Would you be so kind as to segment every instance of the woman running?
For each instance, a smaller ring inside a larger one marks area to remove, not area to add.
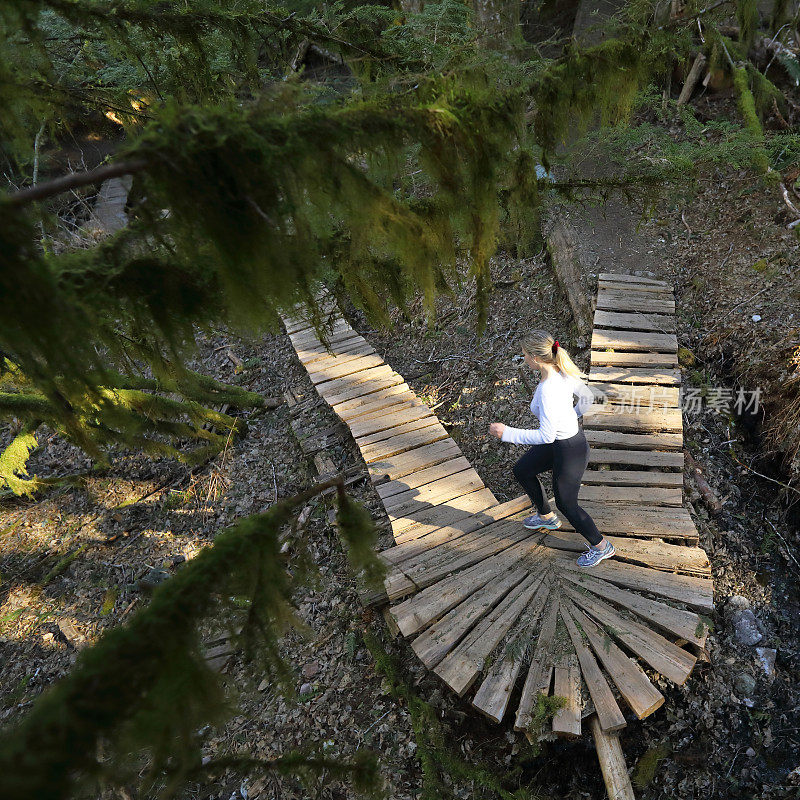
[[[518,429],[496,422],[490,425],[490,433],[505,442],[533,446],[513,465],[514,476],[526,491],[538,513],[526,518],[523,524],[530,529],[558,529],[563,524],[551,509],[538,473],[552,469],[555,503],[576,531],[587,540],[587,551],[577,559],[578,566],[591,567],[616,554],[614,547],[598,530],[594,521],[577,502],[583,473],[588,463],[589,446],[578,420],[593,401],[592,391],[581,380],[582,373],[559,343],[544,331],[535,329],[521,340],[525,362],[534,370],[540,370],[541,377],[529,408],[539,420],[539,429]],[[573,395],[579,398],[573,407]]]

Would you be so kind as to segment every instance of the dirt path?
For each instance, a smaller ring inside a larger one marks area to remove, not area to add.
[[[633,273],[670,281],[675,273],[664,239],[653,235],[651,228],[643,224],[641,209],[634,206],[622,198],[614,197],[604,206],[588,205],[584,207],[573,206],[563,212],[577,233],[580,247],[580,261],[585,275],[594,276],[599,272]]]

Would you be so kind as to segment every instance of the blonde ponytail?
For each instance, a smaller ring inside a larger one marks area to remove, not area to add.
[[[542,330],[532,330],[521,339],[521,345],[524,352],[542,362],[553,365],[562,374],[579,379],[583,379],[587,377],[573,361],[567,351],[548,333]]]

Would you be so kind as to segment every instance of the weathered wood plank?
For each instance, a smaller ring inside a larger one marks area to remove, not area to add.
[[[680,409],[642,409],[634,411],[628,411],[618,410],[615,406],[606,404],[602,406],[593,405],[584,413],[583,422],[585,428],[598,428],[606,430],[619,430],[625,432],[640,432],[644,433],[659,432],[682,432],[682,415]]]
[[[570,614],[588,639],[597,657],[603,665],[628,705],[638,718],[642,719],[650,715],[664,703],[665,698],[651,682],[639,665],[623,653],[611,639],[609,635],[604,632],[569,600],[565,600]]]
[[[681,450],[683,446],[683,433],[660,432],[643,434],[628,433],[620,431],[610,431],[586,429],[584,433],[593,450],[597,452],[596,448],[606,448],[628,450],[648,450],[652,451],[671,450]],[[682,458],[676,467],[683,470],[683,462]],[[643,466],[664,466],[661,464],[647,464]]]
[[[594,328],[592,336],[591,348],[596,350],[610,348],[615,350],[634,351],[649,351],[677,353],[677,336],[672,333],[652,333],[636,331],[602,329]]]
[[[376,460],[368,465],[368,471],[373,481],[380,480],[397,480],[423,469],[443,462],[462,455],[456,443],[450,437],[436,442],[420,446],[411,450]]]
[[[614,470],[610,469],[600,470],[588,469],[583,473],[582,482],[584,486],[600,485],[617,486],[640,486],[667,487],[679,489],[683,487],[683,475],[679,472],[663,472],[646,469],[638,470]]]
[[[703,647],[708,634],[708,628],[699,615],[684,609],[676,608],[665,603],[650,599],[584,573],[565,572],[564,576],[567,580],[582,588],[633,612],[671,634]]]
[[[500,580],[504,571],[516,569],[522,557],[535,548],[539,548],[538,544],[528,539],[459,573],[452,575],[421,591],[415,595],[392,607],[391,611],[403,635],[407,637],[419,632],[491,580]]]
[[[600,290],[598,293],[596,307],[600,309],[619,312],[639,312],[661,314],[673,314],[675,310],[674,300],[654,299],[646,293],[640,292],[625,292],[610,290]]]
[[[335,380],[351,376],[369,369],[381,366],[385,366],[382,358],[377,355],[365,355],[359,358],[340,361],[333,359],[333,363],[324,360],[311,365],[307,370],[313,384],[320,387],[325,384]]]
[[[678,685],[684,685],[696,663],[696,657],[671,642],[648,627],[625,617],[595,596],[590,597],[577,591],[566,589],[566,593],[574,603],[580,606],[624,644],[666,678]]]
[[[579,632],[575,622],[570,613],[568,605],[564,604],[560,607],[560,611],[579,661],[583,676],[593,702],[597,716],[604,731],[614,731],[619,730],[626,726],[626,721],[603,674],[581,632]]]
[[[499,523],[507,519],[518,519],[530,513],[530,504],[528,498],[524,496],[484,510],[480,515],[468,517],[451,526],[441,527],[426,535],[395,546],[383,551],[379,556],[388,564],[402,564],[427,553],[434,555],[438,547],[452,543],[455,539],[461,539],[478,530],[483,535],[492,535]],[[468,541],[459,543],[459,549],[468,545]]]
[[[673,408],[680,408],[680,389],[676,386],[630,384],[591,380],[587,384],[595,396],[595,402],[600,404],[607,403],[630,410]]]
[[[643,284],[651,286],[661,287],[672,290],[672,286],[667,282],[651,278],[644,276],[640,276],[623,273],[599,273],[598,280],[603,281],[612,281],[630,284]]]
[[[707,613],[713,610],[713,581],[708,578],[663,572],[645,567],[624,563],[614,559],[608,559],[592,568],[593,575],[621,587],[652,594],[681,603],[699,611]],[[575,564],[574,557],[558,551],[552,551],[561,568],[574,572],[582,569]]]
[[[656,331],[666,333],[674,333],[676,329],[675,318],[671,315],[636,313],[615,312],[600,310],[596,310],[594,316],[594,326],[618,329],[627,329],[645,331]]]
[[[389,500],[384,501],[384,506],[390,519],[403,518],[407,515],[431,506],[447,503],[452,500],[484,488],[484,484],[477,473],[470,469],[456,475],[451,475],[434,482],[394,497]]]
[[[485,660],[503,638],[532,598],[542,579],[540,574],[533,574],[528,576],[500,602],[496,608],[482,619],[457,647],[453,650],[439,663],[433,671],[461,697],[466,692],[484,668]]]
[[[605,350],[592,350],[590,354],[592,369],[598,366],[611,366],[637,368],[656,368],[678,370],[678,358],[676,353],[630,352],[620,352],[607,349]]]
[[[618,735],[603,730],[600,722],[596,716],[592,716],[590,720],[590,726],[593,736],[600,766],[609,800],[635,800],[634,794]]]
[[[681,382],[681,370],[671,367],[648,366],[650,367],[606,366],[598,364],[591,367],[591,382],[606,383],[629,383],[635,385],[679,386]]]
[[[580,736],[581,732],[581,696],[580,689],[581,675],[578,661],[575,655],[569,654],[555,665],[553,695],[566,698],[567,703],[554,714],[552,721],[552,730],[556,735],[573,738]]]
[[[385,503],[396,496],[428,484],[450,475],[454,475],[463,471],[472,469],[470,462],[462,455],[430,467],[424,468],[401,479],[389,481],[376,486],[376,491]],[[674,473],[659,473],[662,474],[671,475]]]
[[[432,669],[439,664],[456,644],[481,619],[510,591],[529,576],[526,568],[521,567],[506,574],[499,580],[491,581],[450,611],[412,641],[412,649],[428,669]]]
[[[598,485],[583,485],[579,492],[579,501],[589,500],[613,503],[635,503],[668,506],[682,506],[682,492],[681,488],[626,486]]]
[[[683,469],[684,458],[682,451],[665,452],[661,451],[633,450],[590,447],[589,460],[589,465],[608,464],[664,468]]]
[[[543,580],[529,606],[515,627],[519,628],[517,634],[509,644],[508,649],[494,664],[481,684],[472,702],[473,706],[495,722],[501,722],[505,714],[518,676],[525,659],[525,654],[530,648],[530,639],[533,630],[541,615],[550,592],[549,581]]]
[[[526,731],[530,728],[539,694],[548,694],[552,675],[552,667],[549,656],[551,652],[557,624],[559,608],[559,602],[557,598],[550,603],[541,627],[534,656],[531,660],[516,713],[515,730]]]
[[[659,540],[641,539],[630,537],[618,537],[607,535],[607,539],[612,543],[617,551],[617,559],[659,570],[697,575],[710,575],[711,569],[707,555],[702,548],[671,544]],[[579,533],[561,530],[547,535],[542,543],[547,547],[574,552],[582,552],[585,548],[585,541]]]

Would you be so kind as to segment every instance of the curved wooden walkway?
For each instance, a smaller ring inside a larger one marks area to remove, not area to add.
[[[601,732],[614,732],[625,726],[624,707],[643,719],[665,702],[646,668],[679,685],[687,681],[708,633],[703,617],[714,608],[709,559],[698,545],[698,533],[682,502],[683,443],[673,293],[666,283],[634,276],[601,274],[591,348],[590,382],[599,399],[584,416],[584,429],[593,449],[581,492],[582,503],[617,549],[617,557],[587,571],[574,564],[584,540],[566,524],[557,532],[528,531],[519,521],[530,512],[527,496],[500,504],[431,411],[332,306],[328,347],[321,342],[307,320],[286,319],[287,333],[318,391],[348,426],[360,449],[392,525],[396,545],[380,553],[389,568],[385,583],[392,616],[422,662],[462,697],[469,692],[474,707],[497,723],[513,710],[517,730],[529,729],[540,693],[566,697],[567,703],[551,722],[556,735],[578,736],[586,709],[595,711]]]

